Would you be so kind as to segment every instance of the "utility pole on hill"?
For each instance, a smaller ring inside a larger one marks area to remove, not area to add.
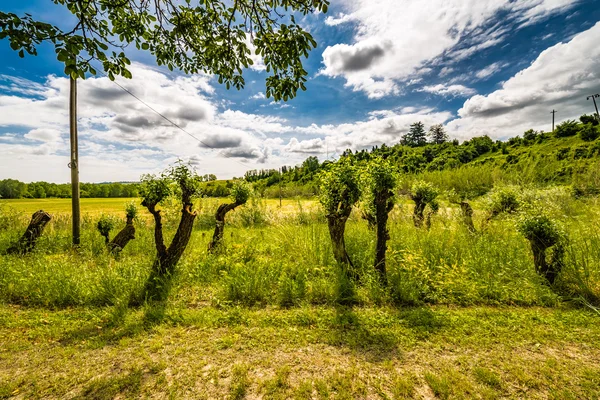
[[[595,95],[588,96],[587,99],[588,100],[592,99],[595,107],[596,112],[596,116],[597,116],[599,123],[600,121],[600,114],[598,110],[598,105],[597,107],[596,101],[595,99],[600,97],[600,94],[593,94]]]
[[[69,110],[70,132],[70,160],[69,167],[71,170],[72,207],[72,243],[76,246],[80,244],[80,200],[78,158],[77,118],[77,80],[70,75],[70,95]]]
[[[555,120],[555,113],[558,111],[552,110],[551,115],[552,113],[552,132],[554,132]]]

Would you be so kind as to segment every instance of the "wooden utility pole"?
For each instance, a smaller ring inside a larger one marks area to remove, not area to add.
[[[279,171],[279,203],[280,209],[282,206],[282,169],[280,166]]]
[[[72,205],[72,243],[76,246],[80,244],[80,197],[79,180],[78,157],[77,119],[77,80],[70,76],[70,101],[69,106],[70,128],[70,161],[69,166],[71,170]]]
[[[588,100],[592,99],[595,107],[596,113],[596,115],[600,123],[600,113],[599,113],[597,104],[595,99],[599,97],[600,97],[600,94],[593,94],[595,95],[588,96],[587,99]]]
[[[552,132],[554,132],[555,120],[555,113],[558,111],[552,110],[551,115],[552,113]]]

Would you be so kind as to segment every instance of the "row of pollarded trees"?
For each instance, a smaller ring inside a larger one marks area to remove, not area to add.
[[[339,161],[330,164],[327,169],[320,173],[319,200],[325,210],[335,260],[342,266],[350,277],[357,278],[353,264],[346,250],[344,234],[347,221],[355,204],[361,203],[363,217],[376,232],[376,245],[374,261],[374,267],[377,271],[383,284],[387,284],[386,267],[386,258],[387,242],[390,238],[387,225],[390,212],[394,207],[399,176],[398,168],[388,160],[377,156],[361,166],[356,165],[350,157],[342,157]],[[430,183],[418,181],[410,189],[410,197],[415,203],[413,217],[414,225],[419,228],[425,226],[429,229],[431,221],[431,216],[437,212],[439,207],[436,199],[438,192]]]
[[[350,157],[342,157],[338,162],[330,164],[326,170],[320,173],[320,188],[319,200],[325,210],[335,260],[342,268],[348,278],[357,279],[357,274],[351,259],[346,250],[344,235],[347,221],[354,207],[360,202],[363,216],[376,233],[376,245],[374,257],[374,267],[378,274],[383,285],[387,285],[386,266],[387,242],[390,238],[387,225],[389,214],[394,207],[399,174],[396,167],[389,161],[380,157],[376,157],[365,164],[355,164]],[[558,225],[549,217],[541,213],[526,213],[521,215],[517,228],[530,243],[536,271],[552,285],[563,266],[562,259],[566,237]],[[437,197],[439,193],[430,182],[417,181],[412,186],[408,194],[414,202],[413,220],[415,227],[429,229],[432,215],[438,211]],[[486,223],[500,214],[516,213],[521,206],[516,193],[510,190],[500,190],[493,193]],[[473,220],[473,210],[468,201],[469,196],[454,192],[449,195],[450,201],[460,206],[463,222],[471,233],[477,233]],[[552,251],[549,260],[546,254],[551,247]]]

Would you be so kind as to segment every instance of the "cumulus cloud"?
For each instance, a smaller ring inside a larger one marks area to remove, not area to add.
[[[466,138],[476,135],[487,134],[495,138],[504,138],[521,134],[527,129],[550,130],[551,110],[556,108],[558,120],[576,118],[582,114],[593,110],[592,105],[586,100],[586,96],[600,91],[600,65],[597,61],[600,57],[600,48],[597,41],[600,36],[600,23],[577,35],[568,42],[558,44],[543,51],[529,67],[521,71],[504,83],[501,88],[487,95],[476,95],[467,100],[458,112],[459,118],[447,124],[453,135]]]
[[[135,62],[131,67],[134,78],[130,80],[119,79],[118,82],[162,115],[157,114],[104,77],[90,78],[79,82],[78,115],[82,180],[93,180],[100,175],[104,175],[100,180],[135,180],[143,173],[159,170],[178,158],[187,159],[195,155],[197,164],[212,173],[229,176],[240,173],[243,168],[239,162],[223,162],[227,157],[263,163],[269,159],[273,143],[266,145],[266,139],[294,129],[286,125],[286,120],[277,117],[256,115],[230,109],[220,112],[220,102],[210,96],[215,92],[208,75],[174,76]],[[15,136],[0,134],[1,169],[15,172],[15,177],[24,180],[33,179],[60,180],[63,174],[58,170],[68,163],[68,112],[69,82],[66,78],[50,76],[42,84],[19,77],[3,76],[0,80],[0,126]],[[86,162],[100,165],[104,162],[108,165],[121,165],[121,170],[109,177],[110,168],[101,168],[102,173],[84,169]],[[49,165],[43,169],[31,170],[21,167],[25,155],[37,157],[35,165]],[[166,120],[164,116],[184,129],[185,133]]]
[[[418,0],[405,0],[400,6],[396,0],[346,0],[341,3],[344,12],[335,17],[328,17],[325,22],[330,25],[354,24],[355,34],[352,43],[329,46],[323,53],[323,67],[321,74],[334,77],[341,76],[346,80],[346,85],[356,91],[361,91],[373,99],[400,93],[399,84],[422,75],[427,71],[423,66],[443,57],[450,63],[466,58],[481,50],[501,43],[509,31],[537,22],[553,14],[564,12],[573,6],[573,0],[525,0],[516,2],[511,0],[433,0],[426,2]],[[502,13],[502,21],[496,19]]]

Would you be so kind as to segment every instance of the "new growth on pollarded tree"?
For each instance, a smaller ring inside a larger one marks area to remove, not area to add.
[[[363,205],[366,209],[365,214],[373,216],[373,222],[376,229],[376,235],[377,239],[376,246],[374,267],[378,272],[382,283],[387,284],[386,269],[386,258],[387,242],[390,238],[387,226],[388,217],[394,206],[395,194],[395,190],[398,179],[398,175],[397,168],[389,161],[380,157],[376,157],[368,162],[361,174]]]
[[[216,223],[212,241],[209,243],[208,250],[211,251],[215,250],[221,243],[223,238],[224,233],[225,217],[228,212],[233,210],[237,207],[246,203],[251,193],[251,186],[244,181],[238,180],[234,184],[231,190],[231,197],[233,201],[232,203],[224,203],[219,206],[215,214],[215,219]]]
[[[437,201],[438,191],[431,183],[423,181],[417,181],[411,186],[410,197],[415,203],[413,214],[413,220],[415,227],[419,228],[423,227],[424,222],[428,230],[431,225],[431,216],[439,211],[439,205]],[[427,214],[425,216],[425,210],[428,208]]]
[[[344,234],[347,221],[351,213],[353,207],[359,199],[360,195],[359,184],[356,169],[351,160],[347,157],[342,157],[337,162],[329,164],[326,169],[320,172],[319,179],[319,201],[325,209],[329,232],[333,247],[334,257],[337,262],[346,268],[346,272],[348,272],[348,267],[354,267],[346,251]]]
[[[124,249],[124,247],[128,244],[130,240],[135,239],[135,229],[133,222],[138,210],[134,203],[129,203],[126,207],[126,225],[111,241],[109,237],[111,231],[115,225],[114,219],[109,216],[103,215],[97,223],[97,228],[100,233],[105,239],[105,243],[109,251],[113,254],[117,254]]]
[[[527,215],[521,218],[518,225],[518,229],[530,243],[531,248],[534,258],[534,263],[536,272],[547,280],[550,284],[554,283],[563,266],[564,248],[566,237],[564,233],[557,224],[546,215],[539,213],[535,215]],[[546,253],[549,248],[552,248],[552,253],[549,260]]]
[[[75,78],[85,78],[86,73],[97,74],[91,62],[97,60],[112,81],[118,75],[131,79],[131,73],[127,68],[130,62],[125,52],[134,45],[138,49],[151,52],[158,65],[165,65],[171,70],[177,68],[188,74],[204,72],[216,75],[220,83],[238,88],[244,87],[243,69],[253,64],[250,41],[255,48],[254,55],[261,55],[269,75],[266,80],[266,95],[277,101],[294,97],[298,89],[305,90],[307,72],[302,65],[302,59],[317,45],[311,35],[296,21],[295,16],[327,11],[329,0],[237,0],[233,1],[215,0],[208,1],[144,0],[54,0],[57,5],[64,6],[74,16],[72,26],[64,30],[54,24],[34,19],[29,13],[21,17],[13,13],[0,12],[0,39],[8,38],[11,47],[22,57],[26,54],[37,55],[38,46],[49,42],[54,48],[58,60],[65,65],[65,74]]]
[[[141,180],[140,195],[142,199],[142,204],[152,214],[155,224],[154,237],[157,254],[145,292],[145,296],[153,296],[162,294],[155,291],[164,284],[164,278],[171,276],[174,271],[175,267],[189,243],[196,214],[193,210],[193,199],[200,194],[200,184],[201,180],[191,166],[185,164],[181,161],[158,176],[152,175],[144,175]],[[164,242],[161,210],[156,207],[171,195],[179,196],[181,203],[181,216],[177,230],[168,248]]]

